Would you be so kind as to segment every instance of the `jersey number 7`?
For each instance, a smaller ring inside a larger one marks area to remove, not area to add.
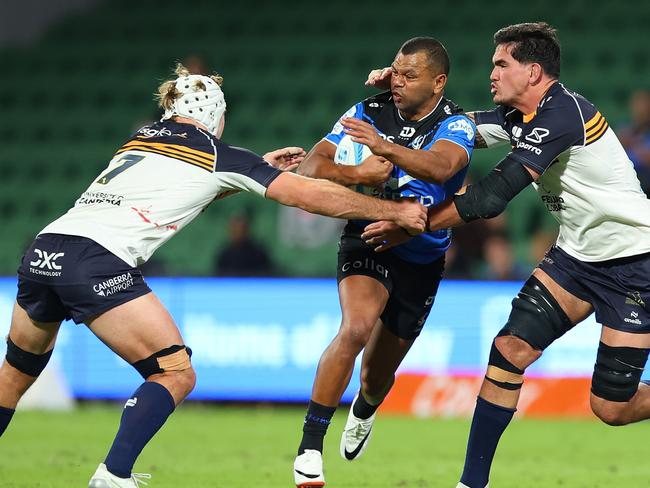
[[[113,178],[126,170],[142,160],[146,156],[134,155],[126,155],[118,160],[118,163],[121,162],[123,163],[99,178],[95,183],[102,184],[106,184],[113,179]]]

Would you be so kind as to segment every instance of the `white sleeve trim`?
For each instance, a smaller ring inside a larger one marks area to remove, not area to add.
[[[478,131],[485,141],[488,147],[490,147],[511,142],[508,134],[500,125],[496,124],[480,124],[476,126]]]
[[[241,190],[258,194],[258,195],[265,196],[266,190],[267,188],[253,179],[242,174],[233,172],[217,172],[219,184],[222,189],[231,190]]]

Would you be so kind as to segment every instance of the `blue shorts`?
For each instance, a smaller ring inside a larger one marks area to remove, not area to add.
[[[548,252],[538,267],[545,272],[564,289],[573,295],[591,304],[594,308],[597,322],[608,327],[624,332],[643,333],[650,333],[650,253],[599,262],[584,262],[572,257],[554,245]]]
[[[18,270],[18,287],[17,302],[27,313],[30,318],[39,322],[58,322],[71,318],[77,325],[117,306],[144,295],[151,291],[138,269],[131,266],[92,240],[83,237],[57,234],[40,234],[32,243],[23,257]]]

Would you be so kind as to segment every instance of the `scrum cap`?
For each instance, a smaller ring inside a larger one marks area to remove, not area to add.
[[[178,96],[166,110],[161,120],[166,120],[175,115],[192,119],[206,126],[211,133],[215,132],[226,109],[226,104],[223,92],[220,87],[214,80],[207,76],[190,74],[191,75],[180,76],[175,82],[175,88]]]

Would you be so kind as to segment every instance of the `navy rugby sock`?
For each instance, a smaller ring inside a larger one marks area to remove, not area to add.
[[[145,382],[135,391],[130,399],[126,402],[122,416],[119,429],[112,446],[106,458],[105,463],[109,472],[121,478],[129,478],[135,461],[145,446],[163,425],[175,408],[174,400],[169,391],[163,386],[154,382]]]
[[[16,410],[10,408],[0,407],[0,436],[2,436],[9,424]]]
[[[323,451],[323,440],[332,417],[337,407],[328,407],[310,400],[303,427],[303,436],[298,451],[298,455],[303,454],[308,449]]]
[[[516,410],[496,405],[478,397],[470,431],[463,474],[460,481],[471,488],[484,488],[488,483],[490,468],[500,437],[510,422]]]
[[[363,396],[360,390],[358,396],[352,407],[353,411],[353,415],[358,418],[365,420],[371,417],[375,412],[380,405],[373,405],[369,404]]]

